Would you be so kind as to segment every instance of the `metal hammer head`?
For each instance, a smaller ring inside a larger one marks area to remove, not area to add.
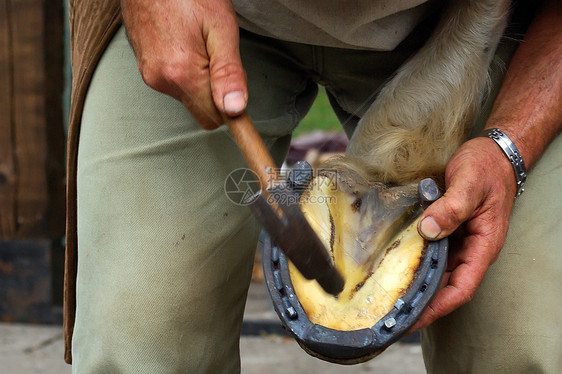
[[[344,289],[344,280],[333,264],[328,252],[305,218],[298,205],[298,196],[286,181],[281,181],[267,190],[267,197],[262,191],[255,196],[251,206],[254,212],[275,244],[280,247],[306,279],[316,279],[325,291],[336,296]]]

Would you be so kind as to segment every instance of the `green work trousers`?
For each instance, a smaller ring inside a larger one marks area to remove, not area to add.
[[[247,207],[234,204],[224,193],[225,180],[231,172],[246,165],[225,126],[213,131],[201,130],[181,103],[144,85],[132,50],[122,28],[107,48],[95,71],[84,107],[78,154],[78,264],[76,320],[72,344],[74,373],[239,373],[239,338],[243,312],[260,227]],[[425,357],[431,372],[456,373],[527,373],[538,367],[553,373],[560,372],[561,320],[559,311],[561,284],[560,256],[556,256],[560,239],[562,168],[560,162],[562,141],[558,138],[529,177],[527,192],[517,201],[506,247],[472,303],[433,326],[424,337]],[[248,111],[277,162],[281,163],[288,149],[292,132],[314,102],[318,84],[325,85],[331,102],[348,135],[371,102],[377,90],[422,42],[413,36],[393,52],[374,52],[316,47],[278,41],[241,32],[241,55],[247,72],[250,97]]]

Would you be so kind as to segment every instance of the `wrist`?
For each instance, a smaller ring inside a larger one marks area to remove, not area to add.
[[[484,129],[481,136],[491,138],[501,150],[513,168],[517,190],[515,196],[515,198],[519,197],[524,191],[524,187],[527,177],[527,173],[524,160],[516,145],[514,143],[504,132],[496,128]]]

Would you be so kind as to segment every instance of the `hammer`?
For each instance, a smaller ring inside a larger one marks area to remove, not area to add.
[[[247,113],[234,117],[223,116],[250,169],[256,174],[261,184],[261,191],[252,202],[251,206],[254,212],[272,239],[293,263],[306,279],[316,279],[326,292],[336,296],[343,290],[344,280],[335,267],[330,258],[328,252],[304,216],[295,200],[295,194],[284,179],[280,177],[273,160],[260,136]]]

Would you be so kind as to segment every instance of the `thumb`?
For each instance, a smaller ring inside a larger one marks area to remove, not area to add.
[[[443,196],[428,207],[422,215],[418,224],[418,231],[426,240],[438,240],[448,236],[454,232],[461,224],[469,219],[480,204],[479,199],[475,199],[473,195],[468,193],[472,189],[462,188],[458,188],[453,184]]]
[[[219,24],[210,30],[207,39],[207,52],[209,56],[210,66],[210,79],[212,94],[215,105],[219,111],[230,116],[234,116],[240,114],[245,111],[248,99],[246,75],[242,65],[239,49],[239,31],[236,17],[232,9],[232,14],[228,14],[228,16],[218,17]]]

